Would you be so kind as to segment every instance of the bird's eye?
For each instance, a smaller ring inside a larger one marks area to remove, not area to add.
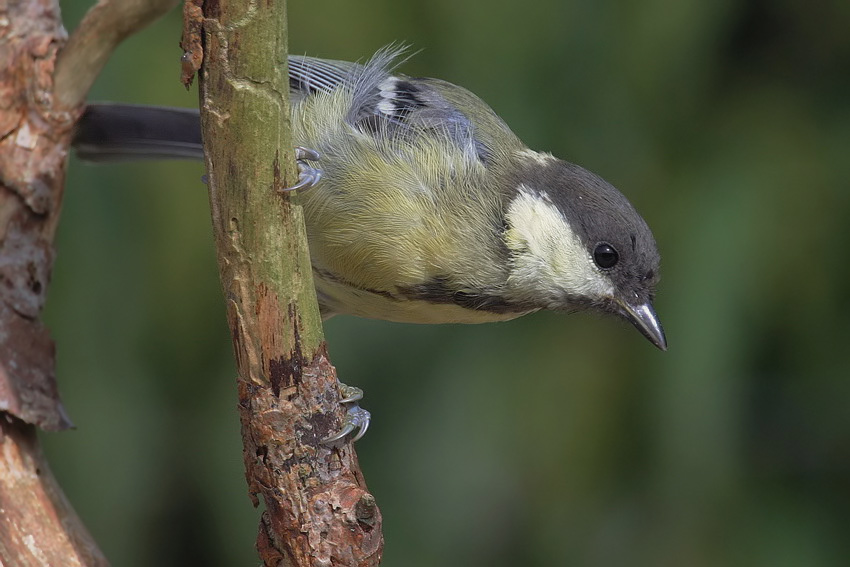
[[[599,268],[604,269],[609,269],[615,266],[619,260],[619,256],[616,250],[609,244],[603,242],[596,245],[593,254],[593,259]]]

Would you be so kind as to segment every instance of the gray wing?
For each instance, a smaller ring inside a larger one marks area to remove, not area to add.
[[[349,89],[352,103],[345,120],[358,130],[404,142],[415,136],[437,136],[451,141],[462,151],[470,153],[482,161],[489,159],[497,136],[504,147],[506,138],[515,137],[485,103],[464,89],[443,81],[411,77],[395,73],[394,69],[404,54],[404,48],[390,46],[377,52],[374,57],[364,64],[297,56],[289,57],[290,92],[294,102],[322,93],[329,94],[340,88]],[[90,105],[77,125],[74,143],[81,158],[93,161],[121,161],[145,159],[203,159],[198,110],[106,103]],[[471,110],[475,117],[475,123],[458,107]]]
[[[450,83],[434,79],[410,77],[393,71],[406,52],[403,47],[390,46],[377,52],[371,60],[363,64],[296,56],[289,58],[290,91],[294,102],[319,93],[331,93],[340,88],[348,89],[351,97],[351,107],[345,119],[351,125],[374,136],[405,141],[417,136],[436,136],[452,141],[461,151],[470,153],[483,162],[490,158],[496,137],[516,139],[510,130],[483,101],[468,91]],[[471,120],[467,112],[473,113],[475,121]]]
[[[356,78],[364,69],[363,65],[348,62],[322,59],[304,56],[289,56],[288,63],[290,94],[297,100],[319,92],[330,93],[341,86],[353,86],[352,80]]]

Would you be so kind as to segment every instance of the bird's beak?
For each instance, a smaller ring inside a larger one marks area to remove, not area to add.
[[[667,351],[667,343],[665,334],[654,309],[651,303],[647,302],[642,304],[631,304],[622,300],[616,300],[616,302],[621,314],[628,320],[651,342],[657,347],[663,351]]]

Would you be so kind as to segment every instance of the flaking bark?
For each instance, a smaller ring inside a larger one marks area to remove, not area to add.
[[[194,61],[203,60],[200,77],[201,113],[213,224],[222,284],[237,364],[239,401],[247,481],[255,506],[261,497],[265,505],[257,546],[264,565],[311,566],[378,566],[382,551],[381,518],[373,497],[368,493],[350,442],[329,449],[319,441],[342,426],[335,372],[327,357],[313,283],[302,212],[295,195],[280,190],[297,182],[289,124],[285,2],[208,1],[203,4],[202,54],[186,46]],[[185,37],[195,34],[196,22],[189,22]]]
[[[56,0],[25,0],[9,2],[0,0],[0,201],[0,564],[12,566],[99,566],[108,564],[55,481],[39,446],[35,427],[56,431],[71,426],[55,387],[54,344],[40,318],[45,301],[54,257],[53,241],[61,208],[67,154],[73,124],[82,111],[84,97],[112,50],[124,37],[141,28],[175,4],[177,0],[101,0],[67,42]]]

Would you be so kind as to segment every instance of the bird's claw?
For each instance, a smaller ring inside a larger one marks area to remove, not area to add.
[[[359,388],[340,383],[339,384],[339,389],[341,397],[340,402],[341,404],[345,404],[357,402],[363,398],[363,390]]]
[[[353,432],[357,431],[351,441],[355,442],[362,438],[368,429],[371,419],[371,413],[359,406],[355,404],[347,409],[345,418],[343,422],[343,426],[339,432],[322,440],[323,444],[330,445],[342,439]]]
[[[318,151],[300,146],[295,146],[295,154],[296,160],[301,160],[318,161],[322,155]]]
[[[280,192],[286,192],[304,189],[308,189],[318,184],[322,176],[322,170],[312,167],[305,162],[310,161],[316,161],[320,159],[320,154],[315,150],[298,146],[295,149],[295,155],[299,173],[299,181],[293,186],[281,189]]]
[[[364,436],[371,422],[371,413],[360,407],[357,402],[363,397],[363,393],[362,389],[350,386],[340,383],[339,388],[341,396],[340,403],[348,405],[342,427],[338,432],[323,439],[322,444],[329,445],[341,440],[350,434],[355,433],[352,442],[355,442]]]

